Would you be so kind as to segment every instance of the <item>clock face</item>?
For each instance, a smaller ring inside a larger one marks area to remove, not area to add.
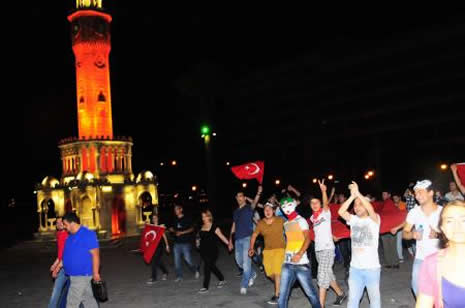
[[[104,57],[98,56],[95,61],[94,64],[97,68],[101,68],[100,69],[105,67],[105,60],[102,58]]]

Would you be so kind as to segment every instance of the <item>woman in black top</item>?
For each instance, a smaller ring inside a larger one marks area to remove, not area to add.
[[[224,244],[228,245],[228,240],[222,233],[219,227],[213,223],[213,218],[211,212],[208,210],[203,210],[201,215],[203,224],[198,234],[197,243],[196,243],[200,250],[200,255],[204,264],[204,275],[203,288],[200,289],[199,293],[204,293],[208,292],[211,272],[213,272],[219,280],[217,287],[221,289],[226,282],[223,275],[216,266],[216,261],[218,257],[218,252],[217,237],[221,239]]]

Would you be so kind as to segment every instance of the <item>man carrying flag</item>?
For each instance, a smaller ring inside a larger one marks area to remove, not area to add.
[[[140,248],[143,254],[144,261],[148,264],[152,261],[152,271],[151,278],[147,282],[148,285],[151,285],[156,282],[157,278],[157,267],[159,267],[163,273],[162,280],[166,280],[167,278],[168,272],[162,260],[163,250],[163,245],[159,245],[162,237],[165,243],[165,249],[168,254],[170,251],[170,249],[168,241],[166,237],[165,231],[166,229],[164,225],[158,225],[158,215],[154,213],[152,219],[153,224],[146,224],[143,232],[141,238],[141,246]]]
[[[451,170],[456,183],[462,195],[465,195],[465,163],[459,163],[455,164],[451,164]],[[447,199],[447,194],[446,197]]]
[[[255,202],[251,204],[247,203],[245,193],[241,191],[236,194],[236,199],[239,206],[233,213],[233,223],[231,228],[228,247],[231,251],[235,245],[235,258],[238,265],[243,271],[240,292],[244,296],[247,292],[247,288],[253,285],[257,274],[252,268],[251,261],[248,254],[250,246],[250,239],[253,232],[253,215],[255,207],[257,203]],[[261,184],[263,179],[263,162],[259,161],[260,162],[249,163],[231,168],[232,172],[240,179],[251,179],[256,178],[260,184],[258,188],[257,197],[257,202],[260,197],[262,190]],[[233,234],[235,234],[235,242],[233,246]]]

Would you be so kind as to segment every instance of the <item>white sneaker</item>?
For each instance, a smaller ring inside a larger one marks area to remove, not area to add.
[[[174,282],[181,282],[183,279],[179,277],[175,279]]]
[[[206,288],[201,288],[198,293],[203,294],[208,292],[208,289]]]
[[[166,281],[167,279],[167,274],[163,274],[161,280]]]
[[[195,279],[199,279],[200,275],[200,273],[201,272],[197,271],[195,273]]]
[[[247,288],[243,288],[243,286],[240,290],[240,294],[243,295],[247,294]]]
[[[219,281],[217,285],[217,288],[221,288],[225,285],[226,285],[227,282],[224,280],[223,281]]]
[[[147,280],[146,284],[148,285],[152,285],[157,281],[152,278],[151,278]]]
[[[255,271],[253,275],[249,280],[248,286],[250,287],[253,286],[254,282],[257,277],[257,273]]]

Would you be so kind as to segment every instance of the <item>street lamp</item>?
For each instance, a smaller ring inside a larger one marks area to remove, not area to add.
[[[364,176],[367,181],[370,177],[369,174],[367,174]]]
[[[329,175],[328,176],[328,180],[333,180],[334,176],[331,174]]]
[[[245,188],[247,187],[247,183],[243,182],[245,183],[242,183],[242,187]]]
[[[370,170],[369,172],[368,170],[368,176],[370,176],[370,177],[374,175],[374,171]]]
[[[446,164],[441,164],[440,169],[444,171],[448,168],[448,165]]]
[[[164,166],[164,163],[162,162],[161,161],[160,166]]]
[[[172,166],[176,166],[177,164],[176,160],[173,160],[171,163]]]
[[[276,185],[280,185],[280,180],[278,179],[276,179],[275,182]]]
[[[315,183],[317,183],[318,179],[317,181],[317,178],[314,178],[312,182]]]
[[[201,133],[204,137],[205,136],[210,134],[210,127],[207,125],[203,125],[201,128]]]
[[[192,187],[192,191],[194,191],[194,193],[197,189],[197,186],[193,185]]]

